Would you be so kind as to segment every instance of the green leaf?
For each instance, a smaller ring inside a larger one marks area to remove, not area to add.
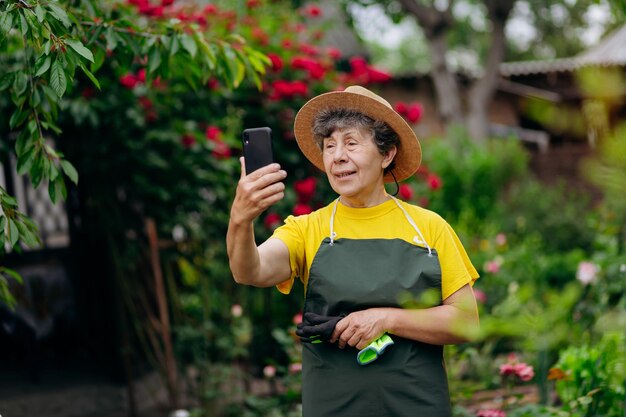
[[[28,23],[24,15],[20,13],[19,16],[19,24],[22,35],[24,35],[25,36],[28,32],[29,28]]]
[[[24,72],[18,72],[15,74],[15,78],[13,84],[13,89],[16,95],[20,96],[23,95],[26,90],[28,82],[28,77],[26,73]]]
[[[15,111],[12,115],[9,122],[9,126],[11,129],[15,129],[15,128],[20,126],[26,119],[29,115],[29,111],[23,111],[19,108],[15,110]]]
[[[0,17],[0,31],[4,33],[8,33],[12,27],[13,23],[13,14],[8,12],[4,12]]]
[[[17,220],[16,225],[19,231],[19,234],[23,242],[28,246],[32,248],[38,246],[40,240],[21,222]]]
[[[115,32],[114,28],[113,27],[109,27],[106,32],[105,37],[105,38],[107,42],[106,49],[109,50],[113,51],[116,47],[119,40],[119,38]]]
[[[184,49],[190,54],[192,58],[195,58],[195,56],[197,52],[197,45],[194,39],[188,35],[184,33],[180,36],[180,40],[182,44]]]
[[[104,62],[106,57],[106,52],[102,49],[97,49],[94,58],[94,63],[92,63],[91,68],[91,73],[95,72],[101,67]]]
[[[67,160],[61,160],[61,166],[63,171],[73,183],[77,185],[78,183],[78,173],[73,165]]]
[[[72,25],[67,14],[65,10],[64,9],[54,2],[51,2],[47,5],[52,15],[64,25],[64,26],[68,28]]]
[[[42,75],[48,71],[50,67],[51,63],[51,56],[41,55],[35,64],[36,74],[35,72],[35,77],[38,77]]]
[[[0,272],[3,273],[10,275],[13,278],[18,282],[21,283],[23,283],[23,279],[22,279],[21,275],[14,270],[6,267],[0,267]]]
[[[99,82],[95,76],[80,62],[79,61],[79,65],[80,67],[87,76],[98,89],[98,90],[102,90],[101,89]]]
[[[0,76],[0,91],[7,90],[5,89],[9,88],[14,81],[14,77],[15,73],[11,72]]]
[[[8,218],[8,234],[10,241],[11,247],[15,246],[15,245],[19,239],[19,231],[16,224],[15,223],[12,219]]]
[[[153,72],[160,66],[161,62],[161,56],[160,51],[158,47],[154,47],[151,51],[151,52],[149,56],[149,60],[148,69],[151,74]]]
[[[55,60],[52,66],[50,77],[50,85],[60,99],[65,92],[67,86],[67,82],[65,74],[64,69],[59,60]]]
[[[68,45],[81,56],[93,63],[94,62],[94,58],[92,52],[84,46],[82,42],[78,40],[72,39],[68,39],[64,41]]]
[[[174,56],[178,51],[180,47],[180,42],[179,42],[177,37],[176,36],[172,36],[171,38],[170,49],[170,56]]]
[[[28,171],[32,165],[36,149],[37,148],[33,146],[21,155],[19,157],[17,163],[17,168],[18,174],[22,175]]]
[[[35,13],[40,24],[41,23],[42,23],[44,19],[46,13],[44,9],[38,4],[35,8]]]

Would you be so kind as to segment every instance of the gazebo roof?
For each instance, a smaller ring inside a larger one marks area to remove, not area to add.
[[[616,30],[602,40],[598,44],[579,54],[573,57],[548,60],[527,61],[503,63],[499,66],[501,75],[506,77],[555,72],[573,71],[583,67],[594,66],[604,67],[613,66],[626,66],[626,25]]]

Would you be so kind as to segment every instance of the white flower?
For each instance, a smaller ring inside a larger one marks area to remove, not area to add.
[[[241,305],[237,304],[235,304],[231,306],[231,315],[236,318],[237,318],[241,317],[243,313],[243,309]]]
[[[599,271],[599,267],[595,264],[587,261],[584,261],[579,263],[576,275],[576,278],[584,285],[588,285],[593,283],[597,280],[597,276]]]
[[[264,366],[263,373],[266,378],[273,378],[276,374],[276,369],[275,367],[271,365]]]

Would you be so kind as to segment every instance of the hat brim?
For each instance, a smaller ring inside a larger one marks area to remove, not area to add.
[[[322,152],[315,142],[313,134],[313,122],[320,111],[331,109],[354,109],[376,120],[381,120],[388,124],[396,133],[401,141],[394,159],[395,165],[393,172],[397,180],[401,181],[408,178],[416,172],[421,162],[421,147],[415,132],[401,116],[391,108],[376,99],[361,94],[344,91],[336,91],[322,94],[311,99],[302,107],[296,116],[294,124],[294,131],[297,143],[307,159],[320,170],[325,171],[323,161]],[[384,182],[394,182],[393,176],[388,172],[384,178]]]

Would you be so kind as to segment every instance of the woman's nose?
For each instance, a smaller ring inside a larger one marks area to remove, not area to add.
[[[341,145],[337,145],[334,150],[333,157],[334,162],[341,162],[346,160],[347,159],[345,149],[345,147]]]

